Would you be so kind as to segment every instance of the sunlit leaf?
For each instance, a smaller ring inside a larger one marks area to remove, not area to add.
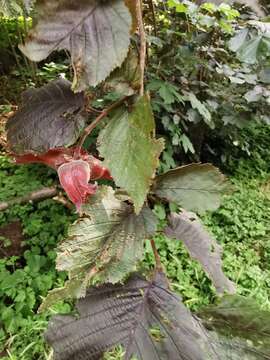
[[[53,318],[46,335],[47,340],[54,347],[55,360],[69,360],[73,359],[92,360],[101,359],[104,352],[112,349],[118,344],[122,344],[125,352],[124,359],[129,359],[133,356],[139,360],[190,359],[195,360],[206,359],[207,353],[212,351],[206,342],[206,337],[199,324],[185,307],[177,296],[170,292],[164,274],[157,274],[153,281],[148,282],[138,277],[132,277],[125,286],[105,286],[89,290],[86,298],[79,301],[77,307],[80,314],[79,318],[68,316],[58,316]]]
[[[78,94],[74,94],[70,87],[71,85],[69,81],[62,79],[58,79],[38,89],[30,89],[23,93],[22,104],[14,116],[10,118],[7,124],[7,136],[10,147],[15,153],[40,152],[47,152],[50,148],[69,146],[75,143],[85,125],[85,117],[83,116],[84,100],[84,96],[82,93]]]
[[[5,16],[10,17],[14,16],[14,17],[18,16],[22,14],[22,9],[21,7],[16,0],[0,0],[0,16],[1,14]]]
[[[221,258],[222,252],[222,248],[208,233],[203,227],[196,214],[182,210],[180,214],[173,213],[169,218],[169,225],[165,231],[167,236],[183,241],[191,257],[198,261],[200,263],[207,274],[212,281],[218,293],[222,294],[223,292],[235,293],[235,286],[224,274],[222,270],[222,262]]]
[[[86,88],[90,85],[95,86],[106,78],[114,68],[121,65],[127,54],[130,41],[130,33],[132,25],[132,18],[128,8],[123,0],[110,0],[106,1],[90,0],[85,0],[72,2],[69,0],[46,0],[48,1],[38,0],[36,4],[36,8],[38,15],[37,23],[30,32],[26,41],[20,48],[27,57],[34,61],[40,61],[46,58],[55,50],[66,49],[70,51],[73,66],[75,74],[73,83],[73,87],[76,91],[80,91]]]
[[[155,125],[151,106],[147,96],[144,96],[137,101],[131,109],[121,109],[116,112],[104,130],[100,134],[98,139],[100,155],[105,158],[105,164],[109,169],[117,185],[125,189],[133,200],[135,208],[137,214],[143,206],[158,164],[158,159],[160,154],[163,149],[163,140],[157,140],[152,136],[155,131]]]
[[[189,165],[180,167],[170,171],[157,177],[154,184],[153,191],[156,195],[169,201],[174,202],[188,210],[198,212],[203,212],[209,210],[216,210],[220,205],[221,199],[221,195],[228,191],[229,187],[225,177],[220,172],[217,168],[209,164],[191,164]]]

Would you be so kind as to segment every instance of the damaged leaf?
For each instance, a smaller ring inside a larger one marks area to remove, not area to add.
[[[96,195],[92,196],[88,204],[83,206],[83,216],[69,228],[68,236],[66,240],[58,246],[56,263],[58,271],[68,271],[70,280],[67,285],[72,287],[71,298],[75,292],[77,297],[81,297],[85,295],[86,288],[93,278],[99,282],[105,282],[116,283],[121,281],[127,277],[130,273],[136,270],[137,263],[143,257],[143,250],[144,240],[155,233],[157,225],[157,220],[153,212],[145,206],[139,215],[135,215],[132,207],[116,198],[113,188],[107,187],[100,187]],[[47,304],[51,304],[50,296],[54,297],[63,294],[68,295],[67,289],[59,289],[57,293],[53,290],[46,302]]]

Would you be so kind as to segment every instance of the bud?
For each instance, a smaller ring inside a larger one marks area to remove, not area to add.
[[[87,184],[90,180],[91,174],[90,166],[86,161],[80,160],[73,160],[69,162],[62,164],[57,170],[60,182],[62,186],[66,192],[70,200],[75,204],[78,211],[80,210],[82,204],[86,202],[88,196],[95,193],[97,189],[97,186],[92,184]]]

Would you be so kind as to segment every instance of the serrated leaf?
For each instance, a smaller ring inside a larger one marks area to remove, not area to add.
[[[214,211],[220,206],[222,194],[226,193],[229,189],[229,187],[225,177],[218,169],[210,164],[190,164],[169,171],[157,177],[154,184],[153,191],[158,197],[166,199],[168,201],[173,202],[190,211],[200,212],[201,213],[209,210]]]
[[[79,298],[81,294],[81,290],[82,284],[83,279],[77,278],[69,280],[68,280],[62,288],[56,288],[50,291],[49,292],[46,297],[42,302],[38,310],[39,314],[40,313],[48,309],[56,303],[63,300],[68,299]]]
[[[132,278],[124,286],[113,286],[109,285],[90,289],[86,298],[81,300],[77,303],[78,317],[68,316],[56,316],[50,321],[49,328],[45,336],[49,343],[54,349],[55,360],[97,360],[102,358],[103,354],[121,344],[125,352],[124,359],[153,360],[221,360],[225,359],[236,360],[268,360],[270,355],[269,342],[269,312],[262,311],[256,306],[250,306],[250,301],[243,298],[235,302],[236,297],[225,297],[219,306],[212,306],[199,314],[203,321],[197,316],[193,316],[184,306],[180,298],[170,291],[164,275],[158,272],[152,281],[147,281],[137,276]]]
[[[52,148],[69,146],[75,143],[85,125],[85,117],[83,116],[84,100],[84,96],[82,93],[78,94],[74,94],[70,88],[71,84],[68,80],[60,79],[51,82],[43,87],[36,89],[30,89],[23,93],[22,105],[12,118],[10,118],[7,124],[7,137],[10,147],[14,152],[19,154],[33,152],[37,152],[41,153],[46,152]]]
[[[37,23],[30,32],[26,40],[25,44],[20,46],[23,53],[33,61],[40,61],[46,58],[55,50],[65,49],[70,51],[73,66],[75,74],[73,84],[73,90],[78,91],[86,89],[89,85],[95,86],[106,78],[114,68],[121,65],[127,54],[130,41],[130,33],[132,25],[132,18],[128,8],[123,0],[110,0],[106,1],[90,0],[85,0],[72,2],[69,0],[55,1],[57,0],[38,0],[36,6],[38,16]]]
[[[100,154],[105,160],[105,164],[109,169],[115,181],[116,185],[125,189],[133,200],[135,208],[135,212],[138,214],[144,203],[157,167],[159,155],[163,149],[163,141],[154,139],[153,134],[155,131],[155,125],[150,102],[147,96],[143,96],[133,106],[131,110],[125,108],[117,111],[109,122],[105,129],[100,132],[98,140]]]
[[[204,103],[199,100],[194,93],[186,93],[187,98],[190,102],[193,109],[196,109],[203,118],[206,124],[207,124],[211,127],[209,128],[214,128],[214,125],[212,120],[212,116],[210,112]]]
[[[247,298],[237,295],[230,296],[228,295],[221,298],[217,305],[212,305],[200,311],[199,315],[206,327],[210,330],[210,335],[214,332],[218,333],[219,341],[223,344],[223,348],[228,350],[227,355],[234,350],[232,356],[226,358],[233,359],[246,359],[251,360],[266,359],[270,359],[270,315],[269,311],[262,310],[252,298]],[[220,352],[221,357],[224,354]]]
[[[165,232],[168,237],[174,238],[183,241],[191,257],[198,261],[213,283],[218,293],[222,294],[226,292],[232,294],[236,291],[235,286],[224,274],[222,270],[222,262],[221,258],[222,252],[222,248],[208,233],[203,227],[196,214],[182,210],[180,214],[172,213],[169,218],[169,225],[166,229]]]
[[[137,360],[190,359],[194,360],[207,359],[202,355],[212,351],[206,344],[206,337],[199,325],[182,303],[179,297],[170,292],[164,274],[157,274],[154,280],[150,282],[135,276],[124,286],[104,286],[100,288],[89,290],[86,298],[78,301],[77,308],[81,316],[77,319],[70,316],[58,316],[53,318],[46,334],[47,341],[54,347],[54,355],[56,360],[69,360],[73,359],[92,360],[101,359],[104,352],[111,349],[119,343],[124,347],[125,353],[124,359],[130,359],[133,355]]]
[[[130,96],[134,94],[140,87],[140,72],[138,52],[131,48],[127,57],[121,67],[116,69],[106,81],[105,86],[106,90],[112,91],[112,90],[116,92],[122,96]]]
[[[112,188],[103,186],[99,188],[98,194],[92,196],[90,202],[84,206],[83,210],[84,214],[77,222],[70,226],[67,239],[58,246],[56,265],[58,270],[63,271],[68,271],[70,280],[67,284],[67,288],[55,290],[46,301],[50,305],[55,297],[61,297],[61,294],[65,295],[81,297],[85,295],[86,288],[93,277],[99,282],[105,282],[116,283],[121,281],[125,278],[132,272],[136,270],[136,265],[143,255],[143,250],[144,240],[155,233],[157,225],[157,219],[153,213],[149,208],[145,207],[138,216],[134,214],[131,206],[117,199]],[[80,281],[80,286],[77,286],[77,281]],[[70,285],[73,290],[69,293]],[[45,308],[44,304],[41,308]]]

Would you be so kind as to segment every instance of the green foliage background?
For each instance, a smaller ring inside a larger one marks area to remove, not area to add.
[[[0,331],[2,349],[7,348],[10,354],[5,359],[15,359],[26,360],[50,358],[50,350],[45,345],[42,335],[50,315],[55,312],[69,312],[72,308],[70,303],[60,303],[45,315],[37,315],[36,310],[49,289],[60,286],[64,283],[65,274],[56,272],[54,263],[56,243],[63,239],[68,225],[74,220],[75,216],[61,205],[52,200],[48,200],[23,206],[16,206],[0,215],[1,226],[17,218],[22,222],[27,250],[19,257],[0,259],[0,303],[2,327]],[[270,150],[266,146],[270,135],[269,128],[265,126],[257,126],[252,129],[243,130],[242,134],[243,138],[248,137],[254,144],[251,156],[240,150],[227,148],[225,153],[229,159],[225,169],[228,173],[237,190],[231,195],[227,196],[221,208],[213,214],[207,214],[203,219],[205,224],[224,247],[224,269],[226,274],[238,284],[238,293],[252,296],[265,308],[270,309],[269,294],[270,285],[269,281],[270,277],[269,263],[270,257],[270,216],[269,212],[270,200],[269,177]],[[215,292],[210,282],[199,265],[192,261],[181,243],[169,239],[162,235],[157,235],[156,242],[161,258],[174,289],[182,295],[186,305],[194,310],[213,301]],[[44,167],[36,165],[19,167],[12,164],[3,154],[1,158],[0,196],[1,200],[37,189],[44,185],[50,185],[55,176]],[[150,245],[146,244],[144,264],[148,268],[155,265]],[[164,209],[161,204],[156,206],[155,211],[160,220],[160,227],[164,226]]]
[[[221,167],[235,186],[235,192],[225,198],[222,206],[217,212],[203,216],[204,224],[224,247],[224,268],[226,275],[238,284],[238,294],[253,296],[265,309],[270,309],[270,212],[270,151],[269,147],[270,131],[269,126],[253,122],[246,128],[229,123],[225,128],[221,115],[234,112],[237,124],[244,112],[246,118],[256,120],[269,110],[264,98],[250,105],[242,101],[242,97],[256,85],[245,78],[241,86],[241,96],[236,95],[240,85],[234,82],[243,79],[243,74],[253,74],[262,64],[245,65],[230,52],[224,40],[230,38],[236,25],[236,12],[224,9],[212,11],[206,7],[201,14],[192,13],[191,8],[187,7],[179,11],[172,10],[171,17],[166,17],[161,7],[158,14],[159,34],[148,37],[151,44],[150,54],[154,60],[148,70],[149,89],[152,93],[155,115],[159,122],[158,131],[167,141],[160,168],[163,171],[189,159],[210,161]],[[43,333],[52,314],[69,312],[73,308],[71,303],[61,303],[55,306],[46,314],[37,315],[37,309],[49,290],[64,284],[66,275],[55,270],[56,245],[65,237],[68,225],[74,221],[77,216],[53,200],[47,200],[39,203],[13,207],[7,211],[0,213],[0,227],[18,219],[23,224],[24,248],[21,256],[0,258],[0,352],[4,360],[43,360],[52,358],[51,350],[44,344]],[[1,75],[1,115],[11,109],[10,103],[17,102],[22,89],[30,85],[40,85],[64,73],[69,77],[69,68],[59,54],[37,69],[10,47],[10,43],[19,42],[25,27],[23,20],[17,22],[1,19],[0,45],[14,58],[14,65],[8,74]],[[199,264],[191,260],[183,245],[162,235],[156,235],[156,242],[161,258],[174,290],[181,294],[186,305],[194,311],[214,301],[215,292]],[[0,202],[42,187],[52,185],[56,179],[55,173],[42,166],[15,166],[3,152],[0,156]],[[206,29],[219,35],[211,40],[211,51],[196,52],[196,46],[202,37],[195,37],[193,31],[199,26],[202,35]],[[220,76],[208,61],[213,57],[227,66],[227,76]],[[147,269],[155,266],[150,244],[146,243],[143,265]],[[160,221],[160,230],[165,224],[165,210],[163,204],[155,205],[155,211]],[[202,128],[204,135],[203,147],[196,147],[193,136]],[[222,111],[217,112],[208,89],[214,90],[218,94],[217,101]],[[198,63],[203,71],[204,87],[198,88]],[[111,93],[95,105],[101,106],[116,95]],[[183,90],[184,86],[197,97],[188,100]],[[235,94],[233,108],[226,98],[227,92]],[[199,117],[201,122],[199,127],[193,125],[191,120]],[[183,113],[190,113],[190,120],[181,118]],[[183,54],[190,58],[183,67]],[[114,353],[106,355],[108,359],[117,359]],[[189,30],[187,37],[183,36],[187,25]],[[172,20],[177,16],[178,21],[172,26]],[[8,31],[9,37],[3,36],[4,30]],[[219,47],[224,48],[222,54],[217,51]],[[177,41],[179,46],[171,47]],[[174,1],[170,1],[173,10]],[[187,42],[192,45],[187,49]],[[168,53],[168,46],[173,50]]]

